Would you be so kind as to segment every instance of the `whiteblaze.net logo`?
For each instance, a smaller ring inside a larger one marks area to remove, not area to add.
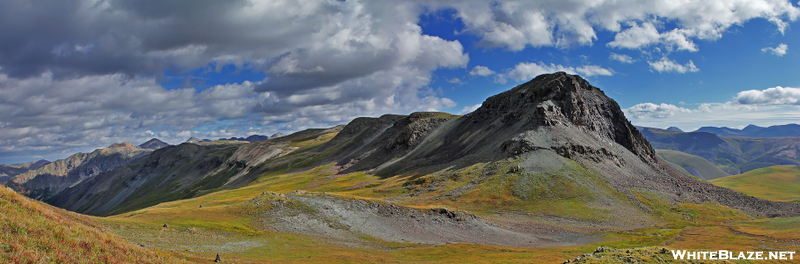
[[[674,259],[679,260],[792,260],[795,253],[795,251],[740,251],[738,252],[725,250],[709,251],[698,251],[676,250],[671,250]]]

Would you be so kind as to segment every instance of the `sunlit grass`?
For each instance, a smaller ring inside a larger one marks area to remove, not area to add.
[[[4,187],[0,187],[0,262],[7,263],[149,263],[181,262],[170,254],[140,247],[111,234],[101,231],[101,227],[89,217],[76,214],[49,206],[22,196]]]
[[[800,166],[786,165],[782,166],[775,166],[753,170],[742,174],[729,176],[709,181],[716,185],[733,189],[739,192],[756,197],[768,200],[777,201],[800,201]]]

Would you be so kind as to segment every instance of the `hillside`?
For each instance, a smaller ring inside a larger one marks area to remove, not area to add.
[[[662,149],[675,150],[701,157],[711,162],[728,174],[738,174],[752,170],[777,165],[800,165],[800,137],[752,137],[730,136],[719,136],[710,132],[683,132],[642,127],[639,129],[655,149]]]
[[[665,160],[682,168],[692,175],[705,180],[710,180],[727,176],[729,176],[729,174],[723,171],[707,160],[706,160],[701,157],[678,151],[662,149],[657,149],[656,151],[657,155]]]
[[[25,163],[8,165],[4,164],[0,165],[0,184],[1,184],[9,180],[13,177],[20,174],[27,172],[27,171],[36,169],[50,162],[46,160],[40,160],[32,162]]]
[[[56,208],[20,195],[4,186],[0,186],[0,233],[0,262],[7,263],[159,263],[178,263],[183,262],[171,255],[160,251],[154,251],[131,243],[106,232],[102,231],[102,227],[91,218]]]
[[[188,143],[162,148],[129,164],[118,167],[65,189],[56,195],[44,200],[51,204],[77,212],[95,215],[107,215],[125,212],[150,206],[163,202],[194,197],[207,193],[241,186],[254,180],[258,175],[279,171],[287,172],[309,154],[304,154],[305,145],[333,135],[338,129],[321,130],[323,129],[305,131],[267,141],[248,143],[237,141],[225,141],[203,142],[198,144]]]
[[[151,152],[151,149],[143,149],[128,143],[111,144],[108,148],[98,149],[90,153],[79,153],[72,155],[67,158],[48,163],[36,169],[30,170],[15,176],[8,181],[5,185],[26,196],[41,200],[49,199],[65,189],[103,172],[109,171],[117,167],[128,163]]]
[[[712,180],[710,182],[716,185],[732,189],[742,193],[763,199],[775,201],[796,202],[800,202],[800,166],[790,165],[774,166],[753,170],[742,174],[729,176]]]

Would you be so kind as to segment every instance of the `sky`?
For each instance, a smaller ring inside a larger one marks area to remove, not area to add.
[[[487,97],[508,90],[541,74],[562,71],[580,75],[617,102],[634,125],[664,128],[674,126],[689,132],[703,126],[743,127],[749,124],[764,126],[797,123],[800,118],[800,22],[800,2],[773,0],[647,0],[440,1],[228,0],[145,0],[131,1],[101,0],[0,0],[0,165],[44,159],[53,160],[123,142],[140,144],[154,137],[175,145],[193,137],[213,139],[294,132],[309,128],[323,128],[347,123],[355,117],[430,111],[464,114],[476,110]]]

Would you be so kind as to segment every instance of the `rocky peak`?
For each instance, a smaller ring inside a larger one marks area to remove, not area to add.
[[[130,143],[126,142],[122,143],[115,143],[108,147],[111,148],[135,148],[135,146]]]
[[[153,150],[162,148],[170,145],[156,138],[152,138],[146,142],[138,146],[144,149],[153,149]]]
[[[625,118],[624,114],[616,102],[608,97],[599,89],[591,85],[585,80],[579,76],[559,72],[552,74],[546,74],[538,76],[532,80],[503,93],[488,98],[479,109],[469,115],[480,120],[487,119],[501,118],[502,122],[526,122],[527,129],[534,129],[540,126],[546,126],[567,125],[576,127],[599,138],[611,140],[623,146],[641,158],[644,162],[652,162],[657,160],[655,152],[647,141],[635,127]]]
[[[411,147],[428,132],[438,127],[443,123],[458,116],[445,113],[435,112],[415,112],[406,117],[396,121],[393,127],[400,129],[397,135],[390,143],[387,147],[392,149],[396,149],[402,147]]]

